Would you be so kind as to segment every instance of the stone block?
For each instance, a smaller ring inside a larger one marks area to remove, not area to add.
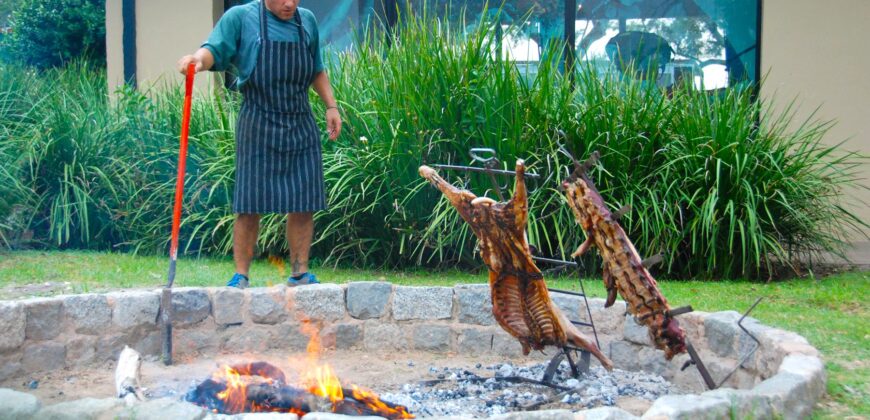
[[[582,297],[557,293],[550,293],[550,297],[553,303],[567,316],[569,320],[578,322],[586,320],[587,316]]]
[[[41,420],[92,420],[107,418],[114,418],[121,409],[123,404],[122,400],[115,398],[96,399],[94,398],[85,398],[79,400],[64,402],[42,408],[34,417]]]
[[[700,311],[693,311],[692,312],[680,315],[675,318],[685,333],[686,338],[691,341],[696,348],[699,348],[707,346],[707,342],[705,338],[705,320],[711,313]]]
[[[66,364],[70,366],[76,366],[93,362],[96,354],[96,348],[97,338],[89,336],[77,336],[66,341],[66,356],[67,360]]]
[[[637,322],[636,318],[634,316],[627,314],[626,317],[623,328],[623,338],[630,342],[646,346],[654,346],[649,334],[649,330],[647,326]]]
[[[62,329],[62,318],[63,300],[58,298],[38,298],[28,300],[23,302],[26,314],[26,338],[30,340],[50,340],[56,338],[60,333]]]
[[[234,419],[241,420],[298,420],[299,418],[296,414],[288,413],[248,413],[246,414],[240,414],[233,417]]]
[[[363,337],[363,330],[361,325],[357,324],[338,324],[336,327],[336,348],[341,350],[346,349],[351,349],[361,345]]]
[[[702,396],[722,399],[729,402],[731,409],[731,418],[744,419],[771,419],[775,418],[772,406],[768,397],[749,390],[737,390],[729,388],[721,388],[715,390],[704,392]]]
[[[609,357],[614,364],[614,367],[625,370],[636,371],[640,369],[640,360],[639,356],[641,352],[642,346],[624,341],[615,341],[610,344],[610,350]]]
[[[621,336],[625,319],[626,305],[624,301],[618,300],[609,308],[604,308],[605,300],[600,298],[590,298],[588,300],[593,320],[598,334],[611,335],[617,335]],[[585,317],[583,317],[582,321],[586,321]]]
[[[209,353],[217,349],[221,341],[221,337],[217,335],[214,331],[209,331],[196,329],[186,330],[177,330],[173,329],[173,353],[180,355],[192,355],[202,353]]]
[[[494,338],[494,331],[490,329],[468,328],[464,328],[459,331],[457,338],[457,350],[460,354],[467,355],[473,355],[490,354],[493,352]]]
[[[180,288],[172,291],[172,319],[174,327],[184,327],[193,325],[203,321],[211,314],[211,304],[208,294],[204,289],[196,288]]]
[[[493,349],[497,355],[505,357],[518,357],[523,355],[522,350],[522,346],[518,340],[504,331],[499,330],[493,334]]]
[[[304,416],[304,420],[382,420],[385,418],[378,416],[362,416],[354,417],[346,415],[332,413],[322,412],[310,412]]]
[[[340,286],[333,284],[312,284],[314,285],[298,286],[288,290],[288,299],[292,300],[293,305],[297,311],[297,317],[302,320],[326,321],[333,322],[343,319],[346,313],[344,291]]]
[[[13,302],[0,302],[0,352],[5,352],[19,348],[23,343],[25,339],[26,323],[26,316],[24,308],[21,304]]]
[[[391,323],[381,323],[373,320],[365,321],[364,328],[364,346],[367,351],[382,351],[407,350],[409,341],[405,334],[399,326]]]
[[[592,409],[580,411],[575,413],[574,420],[635,420],[640,418],[624,410],[614,407],[600,407]]]
[[[41,407],[41,401],[36,397],[26,393],[19,392],[9,389],[0,389],[0,409],[1,417],[11,419],[27,419],[32,417]]]
[[[280,323],[286,320],[285,298],[284,293],[285,287],[280,287],[248,289],[250,296],[249,312],[251,319],[254,323],[271,325]]]
[[[182,420],[197,420],[204,419],[208,413],[204,408],[172,398],[159,398],[161,399],[152,400],[137,404],[127,408],[116,418],[126,420],[161,420],[165,419]]]
[[[492,314],[492,309],[491,290],[489,284],[472,284],[470,285],[457,285],[454,289],[456,297],[458,309],[458,322],[466,324],[472,324],[489,326],[495,324],[495,320]]]
[[[244,291],[238,288],[232,287],[215,288],[212,297],[212,313],[215,323],[219,325],[227,325],[242,324],[244,321],[244,312],[243,308],[245,296]]]
[[[288,351],[305,351],[311,338],[301,330],[298,323],[293,322],[280,324],[268,328],[269,334],[269,342],[268,344],[270,349],[278,349]]]
[[[414,349],[425,351],[436,353],[446,353],[450,348],[450,327],[446,325],[419,324],[413,327],[413,335]]]
[[[18,352],[11,355],[5,356],[0,356],[0,382],[17,377],[24,373],[24,371],[21,362],[21,353]]]
[[[125,330],[138,327],[156,327],[158,314],[160,306],[160,297],[157,292],[149,291],[137,291],[135,292],[111,293],[108,296],[109,300],[113,302],[113,323],[120,328]]]
[[[664,351],[648,347],[643,347],[639,354],[635,355],[638,359],[639,369],[645,372],[662,375],[669,369],[669,364],[665,357]]]
[[[85,295],[72,295],[63,297],[63,304],[65,316],[72,322],[77,333],[91,335],[100,335],[105,333],[111,325],[112,311],[108,303],[106,296],[95,294],[87,294]]]
[[[709,349],[718,356],[727,357],[735,357],[735,344],[739,333],[743,333],[736,324],[742,315],[734,311],[726,311],[709,314],[704,321],[705,337],[707,341]]]
[[[346,300],[348,313],[353,317],[357,319],[374,319],[383,317],[387,312],[387,306],[389,302],[392,291],[392,284],[385,282],[354,282],[347,285]]]
[[[453,294],[453,289],[448,287],[430,287],[396,286],[392,307],[393,317],[397,320],[427,320],[446,319],[450,318],[452,314]]]
[[[269,331],[266,327],[258,326],[246,326],[232,325],[227,327],[221,334],[221,339],[220,350],[231,353],[254,352],[260,352],[264,351],[269,347],[270,341],[270,336]]]
[[[652,406],[642,417],[644,419],[656,419],[660,418],[672,420],[717,420],[730,418],[730,402],[724,399],[694,395],[667,395],[657,399]]]
[[[539,411],[526,411],[507,413],[493,416],[489,419],[498,420],[574,420],[574,413],[569,410],[541,410]]]
[[[823,363],[817,357],[802,355],[789,355],[784,358],[777,374],[758,385],[753,389],[755,393],[769,397],[776,412],[786,418],[804,418],[809,417],[815,404],[825,392],[826,384],[826,376]]]
[[[66,348],[63,343],[49,342],[44,342],[26,346],[23,352],[22,359],[22,365],[27,372],[50,371],[62,368],[66,365]]]

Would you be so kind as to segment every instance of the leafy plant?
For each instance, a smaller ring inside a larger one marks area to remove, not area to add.
[[[9,18],[11,32],[2,38],[2,49],[4,54],[16,62],[41,68],[46,68],[60,66],[78,58],[105,63],[105,0],[20,0]]]

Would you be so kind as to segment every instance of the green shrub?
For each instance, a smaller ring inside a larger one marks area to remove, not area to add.
[[[3,38],[0,47],[4,56],[16,62],[41,68],[61,66],[74,59],[81,58],[105,65],[105,0],[22,0],[12,14],[10,20],[11,33]]]
[[[808,121],[789,131],[793,113],[773,113],[744,86],[712,94],[681,87],[670,93],[639,82],[600,74],[594,67],[578,68],[575,90],[557,69],[557,62],[543,61],[533,75],[493,54],[499,44],[487,20],[461,27],[478,29],[459,33],[426,16],[410,16],[388,46],[384,33],[369,32],[356,48],[327,64],[346,121],[339,141],[324,144],[324,164],[330,210],[316,214],[318,232],[313,254],[332,263],[359,266],[479,266],[474,250],[475,238],[446,201],[417,175],[418,165],[436,163],[470,164],[469,147],[491,147],[497,151],[503,168],[511,170],[517,157],[543,177],[530,183],[528,239],[547,255],[563,258],[585,238],[557,188],[571,168],[569,159],[557,151],[563,143],[580,159],[599,149],[603,163],[592,171],[603,197],[613,207],[634,206],[622,223],[642,254],[665,253],[667,276],[761,277],[799,257],[840,251],[848,231],[867,226],[848,211],[841,189],[859,185],[854,169],[866,159],[820,143],[830,124]],[[124,88],[109,102],[103,72],[81,64],[40,74],[18,68],[0,66],[0,191],[12,204],[0,208],[0,233],[32,231],[36,245],[165,253],[169,235],[182,100],[181,81],[147,93]],[[225,254],[231,250],[234,130],[240,99],[237,94],[223,91],[211,96],[196,95],[192,115],[181,250],[188,253]],[[259,244],[262,253],[285,252],[283,216],[264,217]],[[488,177],[445,172],[450,181],[494,198]],[[325,111],[312,92],[315,115],[321,119]],[[584,262],[592,270],[599,258],[590,254]],[[511,187],[514,179],[504,178],[499,181]]]

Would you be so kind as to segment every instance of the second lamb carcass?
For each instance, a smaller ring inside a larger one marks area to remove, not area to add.
[[[675,355],[686,351],[685,335],[677,320],[671,316],[669,304],[658,288],[656,281],[643,264],[633,244],[605,203],[588,174],[586,169],[599,158],[596,151],[587,165],[581,165],[575,162],[576,167],[574,171],[562,184],[568,204],[573,211],[577,221],[586,233],[587,239],[572,256],[577,258],[593,246],[597,247],[603,260],[603,279],[608,292],[605,308],[613,305],[618,291],[626,302],[628,312],[649,328],[650,335],[656,347],[665,351],[665,357],[669,360]]]
[[[569,343],[587,350],[597,358],[606,369],[612,369],[612,363],[593,342],[583,335],[567,318],[551,300],[542,274],[533,261],[525,231],[528,218],[527,193],[524,179],[525,167],[522,159],[516,162],[516,178],[514,195],[507,202],[498,202],[485,197],[478,197],[469,191],[457,188],[441,178],[435,170],[427,166],[420,166],[419,174],[440,190],[470,226],[478,239],[482,260],[488,266],[494,317],[501,327],[520,341],[525,355],[532,349],[540,350],[549,345],[562,347]]]

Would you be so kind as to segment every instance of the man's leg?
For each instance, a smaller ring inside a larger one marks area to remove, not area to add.
[[[249,278],[249,271],[256,243],[258,232],[260,215],[256,214],[237,214],[236,217],[233,230],[233,253],[236,270],[236,272]]]
[[[296,277],[307,272],[309,268],[308,263],[310,248],[312,243],[314,226],[313,219],[313,213],[308,212],[302,213],[288,213],[287,222],[286,234],[290,250],[290,258],[292,266],[292,275]]]

